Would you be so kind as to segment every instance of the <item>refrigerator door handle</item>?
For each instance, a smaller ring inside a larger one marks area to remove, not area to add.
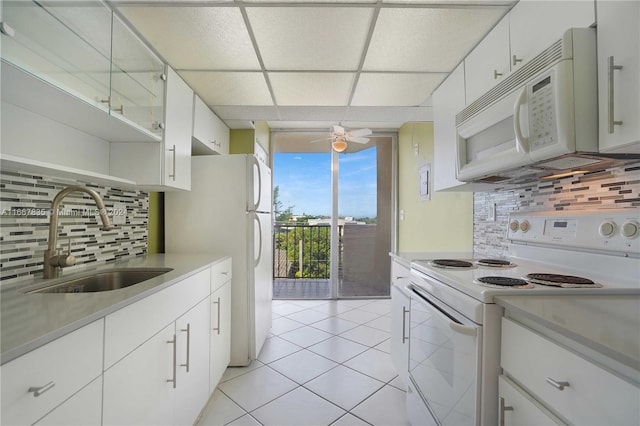
[[[255,266],[257,266],[260,262],[262,255],[262,227],[259,216],[256,214],[255,216],[254,214],[254,219],[256,222],[258,226],[258,233],[260,240],[258,246],[259,249],[257,258],[255,260]]]
[[[253,210],[258,212],[261,201],[262,189],[262,179],[260,166],[255,156],[250,158],[252,158],[253,165],[251,166],[255,168],[255,174],[257,177],[258,181],[257,196],[257,200],[254,199],[254,205]],[[254,197],[256,192],[256,190],[254,187]]]

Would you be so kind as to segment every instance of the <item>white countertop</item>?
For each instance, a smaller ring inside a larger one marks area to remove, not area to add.
[[[545,327],[602,355],[614,362],[600,361],[606,366],[635,381],[640,382],[640,295],[573,295],[539,296],[530,295],[526,296],[496,296],[494,301],[506,309],[506,314],[517,319],[522,318],[529,321],[528,324],[536,324]]]
[[[173,270],[157,277],[129,287],[115,290],[91,293],[60,293],[24,294],[27,291],[62,279],[51,280],[35,279],[11,284],[1,288],[0,317],[1,322],[0,347],[0,365],[10,361],[32,350],[117,310],[186,278],[209,267],[225,258],[211,254],[151,254],[146,256],[95,267],[88,267],[63,278],[68,279],[75,275],[83,275],[91,271],[100,271],[118,268],[144,267],[161,268],[173,268]]]

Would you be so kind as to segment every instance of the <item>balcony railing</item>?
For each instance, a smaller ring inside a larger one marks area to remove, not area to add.
[[[274,227],[274,239],[273,243],[274,253],[274,278],[328,279],[330,275],[331,243],[331,225],[316,225],[277,223]],[[339,225],[339,235],[342,235],[342,225]]]

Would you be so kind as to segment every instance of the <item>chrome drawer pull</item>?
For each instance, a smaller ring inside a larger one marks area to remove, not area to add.
[[[28,390],[29,393],[33,393],[33,397],[38,397],[49,390],[55,386],[55,381],[54,383],[53,381],[48,383],[43,386],[37,387],[30,387]]]
[[[187,333],[186,354],[186,362],[185,364],[181,364],[182,367],[186,367],[186,372],[188,373],[189,372],[190,364],[190,323],[187,323],[187,325],[186,329],[181,329],[182,332],[186,332]]]
[[[177,341],[175,333],[172,340],[169,340],[165,342],[173,346],[172,353],[173,351],[173,369],[172,378],[165,381],[168,383],[172,383],[173,388],[175,389],[176,387],[176,371],[177,367],[176,364],[177,358],[176,360],[177,350]]]
[[[566,387],[570,387],[570,386],[569,382],[565,381],[557,381],[547,376],[546,381],[546,382],[561,391]]]
[[[406,314],[410,312],[410,311],[403,306],[402,309],[403,309],[402,318],[402,341],[403,345],[409,338],[406,335]]]
[[[514,410],[513,406],[506,406],[505,403],[505,399],[502,397],[499,398],[500,402],[500,413],[499,424],[500,426],[504,426],[505,424],[505,412],[508,411],[512,411]]]

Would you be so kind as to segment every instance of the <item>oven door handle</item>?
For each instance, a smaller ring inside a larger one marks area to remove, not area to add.
[[[466,335],[471,336],[477,336],[478,332],[478,328],[476,327],[472,327],[466,326],[453,322],[449,322],[449,327],[455,332]]]
[[[466,326],[459,323],[455,321],[450,317],[442,311],[442,309],[432,302],[426,298],[426,294],[418,288],[412,285],[407,288],[414,293],[417,298],[416,300],[422,303],[429,305],[438,316],[442,319],[447,322],[451,330],[459,334],[462,334],[470,336],[477,336],[478,334],[479,328],[474,326]]]

